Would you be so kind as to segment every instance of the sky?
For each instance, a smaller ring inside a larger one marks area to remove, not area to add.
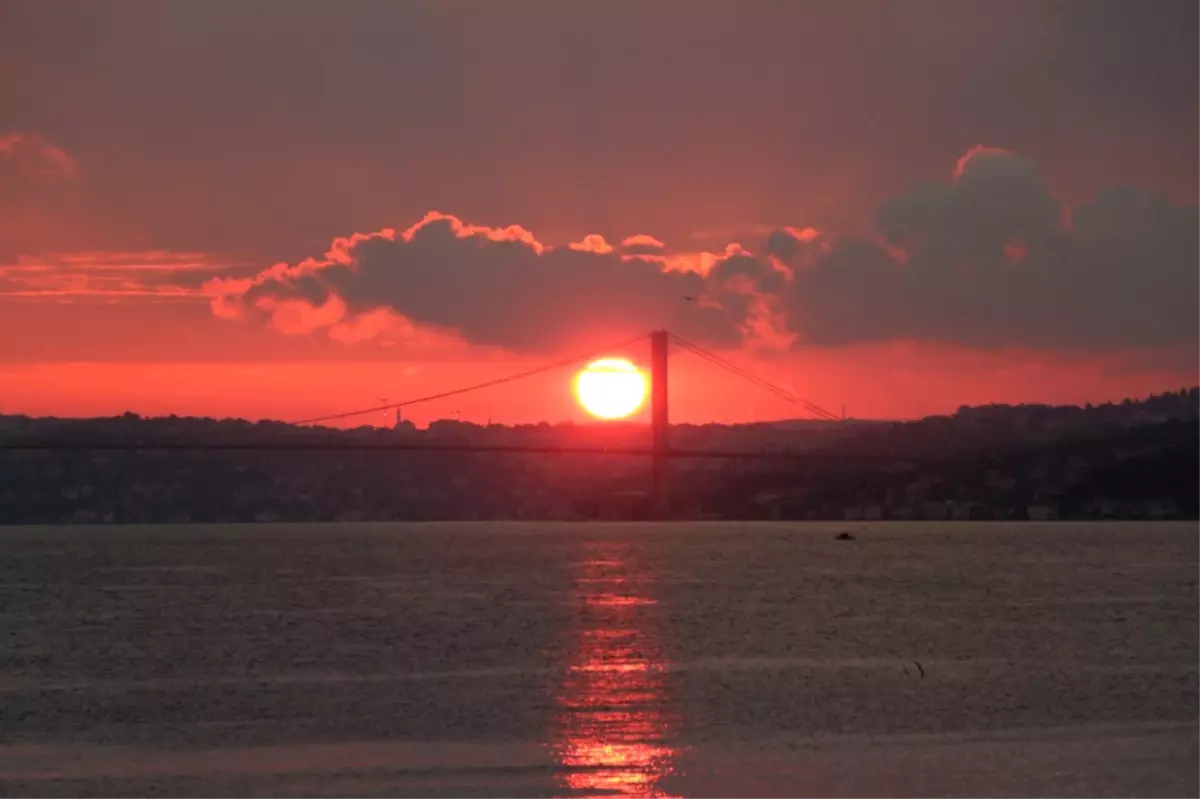
[[[1103,402],[1196,384],[1199,347],[1197,3],[1171,0],[941,0],[749,3],[702,0],[600,1],[158,0],[0,0],[0,413],[71,416],[134,413],[297,419],[438,393],[591,351],[648,360],[648,348],[607,346],[664,327],[832,411],[868,418],[910,418],[988,402]],[[681,421],[745,421],[805,415],[800,410],[681,351],[672,355],[672,417]],[[579,419],[567,371],[406,410],[418,422],[440,417],[507,422]]]

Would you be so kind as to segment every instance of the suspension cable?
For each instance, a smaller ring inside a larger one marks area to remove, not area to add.
[[[679,345],[685,349],[763,388],[792,403],[803,407],[815,415],[829,421],[841,421],[839,416],[801,397],[722,358],[675,334],[671,334],[671,338]]]
[[[386,404],[368,408],[293,421],[289,423],[296,426],[307,425],[385,411],[454,396],[494,386],[551,371],[595,358],[614,350],[622,349],[649,337],[647,333],[634,338],[614,344],[594,352],[561,360],[516,374],[453,390],[438,393],[400,402]]]

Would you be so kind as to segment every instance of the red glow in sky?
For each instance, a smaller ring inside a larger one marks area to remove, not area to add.
[[[499,377],[666,327],[827,408],[859,417],[908,418],[986,402],[1103,402],[1197,383],[1199,353],[1195,3],[1063,4],[999,0],[965,4],[809,2],[748,9],[734,2],[584,3],[549,15],[535,2],[465,5],[452,1],[374,6],[370,14],[290,2],[279,5],[125,3],[88,9],[61,2],[12,2],[0,36],[0,108],[0,413],[83,415],[124,413],[302,418],[430,394]],[[572,394],[572,369],[407,411],[418,422],[440,417],[516,422],[589,418]],[[746,421],[802,415],[799,410],[680,354],[672,359],[674,421]],[[646,352],[598,352],[644,365]],[[797,47],[796,31],[825,31]]]

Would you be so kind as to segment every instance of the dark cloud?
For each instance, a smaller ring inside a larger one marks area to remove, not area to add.
[[[454,218],[434,214],[401,236],[392,232],[353,243],[342,262],[332,258],[314,269],[304,265],[265,276],[253,285],[232,283],[225,287],[240,291],[243,308],[262,308],[262,298],[296,299],[319,308],[333,295],[345,303],[347,316],[387,309],[420,324],[457,331],[470,342],[513,349],[542,350],[636,335],[665,326],[684,334],[728,344],[738,341],[736,321],[720,308],[698,308],[684,298],[702,294],[705,280],[695,272],[664,272],[656,261],[609,252],[582,251],[568,247],[547,248],[521,228],[495,229],[470,226]]]
[[[811,269],[798,272],[788,298],[789,321],[807,342],[833,344],[875,339],[937,340],[977,346],[1092,347],[1195,346],[1200,325],[1197,206],[1176,206],[1161,197],[1130,188],[1107,190],[1076,209],[1068,220],[1030,162],[1012,153],[978,148],[962,161],[953,181],[929,185],[882,204],[876,216],[881,242],[841,241]]]
[[[907,250],[918,250],[924,255],[921,265],[937,267],[957,263],[974,263],[1003,256],[1005,245],[1014,244],[1040,251],[1053,245],[1061,226],[1061,208],[1028,160],[1002,150],[980,147],[972,150],[958,162],[953,183],[934,183],[882,204],[876,214],[876,228],[889,241]]]
[[[879,206],[875,237],[828,238],[811,229],[779,229],[768,234],[758,255],[733,244],[724,253],[690,261],[711,264],[705,272],[672,268],[689,259],[645,235],[624,241],[621,249],[547,247],[522,227],[484,228],[434,213],[402,235],[391,232],[338,241],[325,260],[272,268],[253,283],[215,286],[246,309],[273,310],[277,300],[299,301],[313,327],[328,326],[368,313],[393,312],[416,324],[457,331],[470,342],[516,349],[548,350],[563,344],[665,328],[718,345],[753,343],[779,348],[799,344],[835,345],[873,341],[918,340],[982,347],[1091,348],[1188,348],[1198,344],[1198,210],[1128,187],[1103,192],[1068,217],[1028,160],[1003,150],[977,147],[960,160],[952,178],[919,187]],[[292,333],[308,329],[304,324],[289,323]]]
[[[330,287],[355,308],[366,309],[384,304],[420,322],[458,329],[471,341],[522,349],[549,349],[563,342],[577,342],[600,333],[606,337],[634,335],[662,326],[676,326],[729,341],[731,333],[728,322],[712,311],[701,311],[698,319],[686,313],[685,296],[699,293],[703,283],[697,274],[663,273],[655,263],[559,248],[539,253],[525,241],[493,241],[483,236],[458,236],[453,221],[442,219],[421,226],[407,242],[373,241],[356,250],[354,269],[339,269],[325,275]]]

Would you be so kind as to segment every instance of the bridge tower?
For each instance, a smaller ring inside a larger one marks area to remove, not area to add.
[[[666,520],[670,517],[669,455],[668,368],[669,333],[664,329],[651,333],[651,421],[652,443],[652,512],[655,518]]]

